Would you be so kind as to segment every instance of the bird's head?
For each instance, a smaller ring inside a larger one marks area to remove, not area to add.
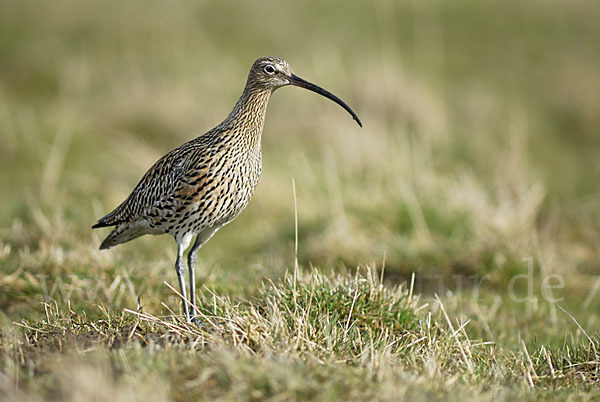
[[[289,78],[293,75],[293,71],[290,65],[283,59],[276,57],[262,57],[254,62],[249,75],[249,81],[256,87],[267,89],[275,89],[290,84]]]
[[[361,121],[351,108],[339,98],[328,91],[295,75],[290,65],[284,60],[280,58],[271,56],[260,58],[255,61],[250,71],[248,79],[248,86],[264,90],[274,90],[283,86],[290,85],[304,88],[319,94],[328,98],[335,102],[351,114],[354,120],[362,127]]]

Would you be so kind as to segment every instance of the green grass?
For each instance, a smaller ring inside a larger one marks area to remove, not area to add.
[[[600,150],[600,49],[599,6],[591,2],[393,1],[269,2],[92,2],[27,0],[0,5],[0,394],[8,400],[189,400],[208,399],[487,400],[598,399],[599,338]],[[302,90],[284,88],[272,96],[263,137],[263,177],[248,209],[203,247],[199,256],[199,304],[205,326],[195,328],[180,321],[174,269],[175,245],[168,237],[146,237],[103,253],[96,249],[106,232],[90,230],[94,221],[122,201],[150,165],[164,153],[221,122],[238,97],[252,61],[263,54],[286,57],[297,74],[332,91],[350,104],[365,124],[362,130],[336,105]],[[292,177],[295,184],[299,222],[296,228]]]

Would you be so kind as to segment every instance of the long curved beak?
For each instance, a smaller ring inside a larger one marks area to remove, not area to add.
[[[342,107],[350,114],[360,127],[362,127],[362,123],[354,111],[343,101],[339,98],[328,91],[295,75],[296,74],[292,74],[288,79],[290,84],[296,86],[304,88],[319,94],[330,99]]]

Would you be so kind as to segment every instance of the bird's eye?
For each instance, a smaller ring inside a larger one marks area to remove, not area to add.
[[[276,70],[275,69],[272,65],[268,65],[263,68],[264,72],[270,75],[274,74]]]

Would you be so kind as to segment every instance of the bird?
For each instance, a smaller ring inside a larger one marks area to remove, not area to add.
[[[170,151],[151,166],[127,198],[111,212],[98,220],[91,228],[114,227],[100,245],[100,251],[148,234],[154,235],[167,234],[173,236],[177,245],[175,268],[182,301],[183,315],[186,321],[198,323],[195,301],[195,268],[199,249],[221,228],[232,221],[245,209],[254,193],[262,170],[261,139],[268,101],[276,89],[289,85],[307,89],[328,98],[346,110],[361,128],[362,123],[354,111],[342,100],[328,91],[295,75],[290,65],[282,58],[269,56],[257,59],[252,65],[242,94],[227,117],[214,128]],[[190,290],[188,295],[186,288],[184,253],[189,248],[187,262]]]

